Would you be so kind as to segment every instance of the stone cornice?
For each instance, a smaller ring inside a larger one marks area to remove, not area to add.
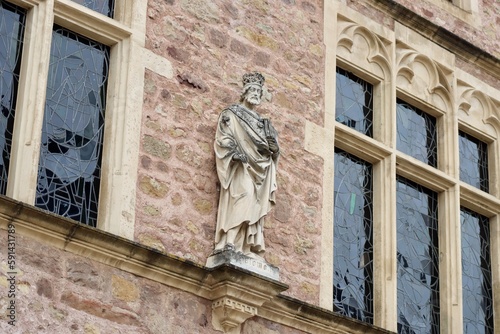
[[[221,304],[235,303],[246,307],[250,310],[255,310],[256,315],[271,321],[312,333],[352,333],[353,329],[365,333],[391,333],[382,329],[347,318],[326,310],[280,294],[279,293],[287,289],[287,285],[230,265],[223,265],[213,268],[208,268],[190,261],[168,254],[163,253],[127,239],[73,221],[41,210],[37,208],[0,195],[0,228],[7,229],[8,223],[13,223],[18,234],[52,246],[166,285]]]
[[[393,0],[373,0],[369,2],[376,8],[392,16],[393,19],[406,26],[410,27],[421,35],[438,44],[466,62],[471,63],[479,67],[490,75],[495,78],[500,79],[500,59],[485,51],[475,45],[456,35],[443,27],[432,22],[412,11],[404,6]]]

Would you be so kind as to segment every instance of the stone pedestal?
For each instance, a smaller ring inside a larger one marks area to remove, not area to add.
[[[214,328],[228,334],[239,334],[241,330],[241,324],[250,318],[259,314],[259,310],[263,304],[270,301],[280,293],[289,287],[279,281],[279,269],[269,264],[263,259],[249,256],[230,250],[225,250],[209,256],[206,266],[212,269],[210,276],[207,280],[211,287],[210,292],[210,298],[212,302],[212,323]]]
[[[211,255],[207,260],[206,267],[211,268],[216,267],[223,264],[230,264],[235,266],[258,274],[274,280],[279,281],[279,268],[276,267],[266,262],[263,258],[256,256],[255,257],[244,255],[243,253],[230,250],[225,250],[218,253]]]

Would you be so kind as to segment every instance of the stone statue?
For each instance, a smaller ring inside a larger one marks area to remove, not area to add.
[[[246,73],[243,77],[243,91],[239,104],[232,105],[221,112],[217,126],[214,148],[216,157],[217,171],[221,186],[216,230],[214,255],[223,251],[240,252],[249,257],[260,258],[257,254],[264,252],[265,248],[263,235],[264,223],[264,218],[275,203],[275,192],[277,188],[276,169],[279,152],[276,132],[269,119],[263,118],[253,109],[260,104],[263,92],[264,78],[260,73]]]

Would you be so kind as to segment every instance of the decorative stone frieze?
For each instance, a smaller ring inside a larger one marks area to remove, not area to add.
[[[212,307],[212,323],[215,329],[221,330],[225,333],[239,333],[241,329],[241,324],[249,318],[257,314],[257,308],[227,297],[223,297],[213,302]]]

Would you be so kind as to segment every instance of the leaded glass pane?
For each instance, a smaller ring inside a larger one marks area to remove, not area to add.
[[[493,303],[492,282],[490,252],[490,239],[489,222],[488,218],[462,207],[461,214],[462,273],[463,301],[463,325],[464,333],[494,333],[493,326]]]
[[[337,68],[336,77],[336,120],[341,123],[371,137],[372,133],[373,103],[373,86],[365,81],[359,78],[350,72]]]
[[[487,192],[489,191],[488,164],[488,159],[487,144],[473,137],[462,131],[459,131],[459,145],[460,167],[460,179],[465,182]]]
[[[399,99],[397,101],[397,149],[433,167],[437,167],[437,141],[436,118],[431,116]]]
[[[9,166],[13,127],[18,84],[21,59],[22,42],[23,38],[25,23],[25,10],[0,0],[0,109],[1,107],[0,120],[0,194],[5,195],[6,191],[8,172]]]
[[[93,10],[109,17],[113,17],[114,7],[114,0],[71,0],[77,3]]]
[[[102,152],[106,87],[109,57],[109,48],[62,28],[55,28],[53,33],[50,60],[46,102],[43,125],[36,200],[36,206],[90,225],[96,226]]]
[[[335,203],[334,226],[334,305],[339,313],[369,323],[373,323],[373,249],[372,230],[373,226],[372,215],[373,204],[372,195],[372,165],[340,150],[335,151],[335,174],[334,195]]]
[[[439,333],[439,290],[438,267],[439,255],[438,246],[437,207],[437,194],[434,192],[401,177],[397,177],[397,295],[398,333],[425,333]]]

